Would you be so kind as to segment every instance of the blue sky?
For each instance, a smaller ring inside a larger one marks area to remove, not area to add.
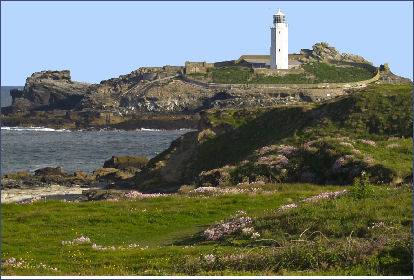
[[[270,46],[270,29],[273,15],[279,7],[286,13],[289,26],[289,53],[298,52],[302,48],[310,48],[315,42],[326,41],[341,51],[362,55],[376,65],[388,62],[394,73],[409,77],[413,76],[413,2],[188,2],[5,2],[1,1],[1,85],[23,85],[27,76],[36,71],[70,69],[73,80],[98,83],[102,80],[128,73],[143,66],[183,65],[186,60],[210,62],[237,58],[243,54],[267,54]]]

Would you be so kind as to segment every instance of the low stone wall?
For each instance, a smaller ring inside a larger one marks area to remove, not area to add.
[[[214,67],[214,64],[212,63],[200,62],[191,62],[187,61],[186,63],[185,61],[185,73],[188,74],[193,73],[191,74],[198,73],[203,73],[203,74],[207,73],[208,69]]]

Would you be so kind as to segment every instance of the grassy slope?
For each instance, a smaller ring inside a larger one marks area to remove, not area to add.
[[[319,106],[301,106],[281,107],[269,110],[262,110],[250,112],[235,111],[211,113],[209,117],[212,126],[229,125],[236,128],[232,131],[218,136],[206,142],[199,146],[199,155],[196,161],[194,173],[215,168],[240,161],[262,146],[273,144],[302,144],[307,141],[329,137],[339,137],[364,138],[382,141],[377,149],[370,148],[365,145],[358,145],[361,149],[370,152],[372,156],[387,165],[395,167],[405,172],[411,170],[411,160],[412,154],[411,139],[393,139],[388,141],[390,136],[410,138],[412,134],[412,87],[408,85],[376,85],[357,93]],[[389,149],[385,147],[393,143],[397,143],[403,147],[399,149]],[[400,159],[399,163],[395,162],[396,157]]]

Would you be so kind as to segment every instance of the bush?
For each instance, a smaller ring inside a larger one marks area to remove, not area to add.
[[[353,198],[358,199],[362,199],[367,197],[373,193],[373,189],[369,182],[369,178],[365,171],[363,171],[360,176],[356,178],[353,185],[350,190],[350,194]]]

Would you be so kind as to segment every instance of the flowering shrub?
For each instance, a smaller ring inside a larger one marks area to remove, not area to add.
[[[286,145],[280,145],[278,149],[278,153],[279,153],[284,156],[288,156],[294,154],[297,150],[297,148],[292,146]]]
[[[339,142],[339,145],[347,147],[353,148],[353,145],[351,143],[345,142]]]
[[[372,140],[362,139],[360,141],[365,144],[372,146],[376,147],[374,146],[376,146],[376,142]]]
[[[242,229],[242,234],[244,235],[251,236],[254,232],[254,228],[252,227],[247,227]]]
[[[356,199],[361,199],[366,197],[372,193],[373,191],[372,187],[369,182],[369,178],[365,171],[363,171],[360,176],[356,178],[352,187],[350,191],[351,196]]]
[[[98,245],[94,243],[95,244],[91,244],[93,245],[91,246],[93,250],[105,251],[106,250],[116,250],[115,246],[106,246]]]
[[[211,264],[215,262],[216,258],[213,254],[207,254],[209,255],[204,255],[203,257],[204,261],[208,264]]]
[[[388,148],[398,148],[401,146],[399,144],[393,143],[386,146]]]
[[[233,217],[229,220],[225,222],[219,223],[207,229],[203,232],[203,236],[208,240],[217,240],[223,237],[223,236],[232,234],[240,230],[243,230],[243,228],[247,227],[252,224],[252,219],[247,216],[246,217],[244,212],[240,212],[235,216]]]
[[[27,262],[22,259],[18,260],[16,258],[12,257],[11,257],[2,262],[2,265],[5,267],[22,268],[27,269],[40,268],[49,270],[53,271],[57,271],[59,270],[55,267],[52,267],[46,264],[41,263],[37,265],[29,265],[31,264]]]
[[[83,236],[83,235],[79,237],[74,239],[71,241],[61,241],[62,245],[70,245],[81,244],[90,243],[91,241],[89,237],[85,236]]]
[[[340,196],[346,195],[345,194],[349,191],[345,190],[341,190],[341,191],[330,192],[326,192],[307,198],[302,200],[302,202],[315,202],[320,200],[329,199],[334,199]]]
[[[361,153],[361,151],[357,149],[353,149],[352,148],[351,153],[358,155],[362,154]]]
[[[385,223],[381,221],[380,222],[376,222],[372,223],[372,226],[369,226],[368,229],[382,228],[386,227]]]
[[[312,146],[318,142],[320,141],[317,140],[311,140],[313,141],[309,141],[303,144],[303,146],[306,150],[312,147]]]
[[[343,171],[343,169],[348,163],[352,162],[354,157],[351,155],[345,155],[337,159],[334,163],[332,167],[333,172],[338,173],[342,171]]]
[[[289,161],[287,157],[283,155],[272,155],[268,156],[265,156],[261,157],[257,160],[256,165],[269,165],[273,166],[282,167],[288,165]]]
[[[297,204],[293,203],[291,204],[283,205],[278,208],[279,211],[282,211],[290,209],[297,208],[298,206]]]
[[[125,198],[134,199],[151,198],[164,196],[168,196],[170,194],[156,193],[142,193],[138,191],[131,191],[125,194]]]
[[[375,160],[370,156],[366,155],[368,156],[365,156],[363,160],[367,165],[371,165],[374,164]]]
[[[148,248],[148,246],[142,247],[138,244],[132,243],[134,244],[129,244],[125,247],[126,246],[117,246],[111,245],[113,246],[108,246],[98,245],[94,243],[94,244],[91,246],[93,250],[102,251],[113,250],[123,250],[130,249],[139,248],[142,250],[144,250]]]
[[[280,147],[276,145],[271,145],[269,146],[264,146],[257,150],[256,151],[258,155],[262,155],[275,151]]]

